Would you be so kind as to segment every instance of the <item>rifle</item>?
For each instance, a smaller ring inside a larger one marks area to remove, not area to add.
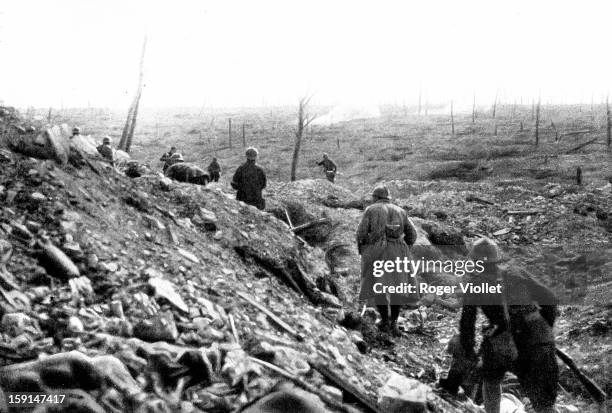
[[[605,392],[590,378],[583,373],[577,366],[571,357],[561,350],[556,347],[556,354],[567,366],[576,376],[589,393],[593,399],[599,403],[601,403],[606,400],[607,396]]]

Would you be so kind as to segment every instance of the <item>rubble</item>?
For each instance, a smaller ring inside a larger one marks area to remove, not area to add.
[[[234,411],[271,412],[279,402],[301,403],[313,411],[381,411],[397,402],[451,413],[480,411],[469,402],[444,398],[431,387],[447,360],[440,352],[456,322],[456,312],[433,305],[417,321],[415,312],[401,315],[406,325],[424,323],[432,329],[405,334],[394,343],[375,332],[376,311],[353,306],[359,262],[354,243],[354,229],[369,198],[321,179],[281,184],[271,182],[268,197],[272,207],[291,201],[303,203],[305,215],[332,223],[308,242],[273,214],[242,205],[220,187],[196,187],[180,183],[165,184],[154,174],[131,180],[111,169],[63,167],[10,152],[1,152],[0,163],[0,287],[7,292],[1,296],[0,386],[5,390],[27,385],[48,393],[71,384],[70,401],[62,411],[79,408],[89,411]],[[447,237],[464,246],[476,235],[510,227],[513,233],[529,239],[544,227],[552,232],[558,224],[539,214],[528,216],[504,214],[503,208],[516,212],[531,206],[521,190],[508,190],[513,201],[502,206],[505,192],[492,191],[496,206],[465,201],[465,193],[444,183],[395,183],[398,203],[422,208],[425,218],[419,224],[419,242],[428,248]],[[555,217],[567,214],[582,195],[564,191],[553,198],[534,199],[533,204]],[[579,334],[599,340],[608,337],[599,324]],[[401,372],[401,391],[386,382],[393,371]],[[333,288],[323,288],[325,278],[331,279],[346,297],[331,295]],[[426,225],[445,216],[443,224],[435,222],[427,233]],[[523,240],[501,239],[509,244],[521,245]],[[603,208],[606,194],[593,202]],[[490,208],[497,213],[483,216],[482,208]],[[294,386],[282,387],[288,379]],[[465,215],[454,212],[463,207]]]

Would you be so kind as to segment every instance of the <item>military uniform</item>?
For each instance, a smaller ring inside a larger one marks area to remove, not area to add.
[[[237,192],[236,199],[263,210],[265,207],[265,200],[263,199],[262,192],[267,184],[266,175],[262,168],[257,165],[254,159],[246,159],[248,160],[237,169],[232,179],[231,185]]]
[[[529,398],[536,412],[548,412],[553,408],[556,397],[559,372],[556,360],[554,340],[552,329],[557,313],[557,298],[549,289],[532,278],[530,274],[514,269],[500,269],[506,296],[509,320],[505,316],[504,306],[500,294],[492,294],[484,298],[480,295],[470,294],[465,295],[460,324],[460,340],[462,348],[469,360],[477,357],[474,352],[475,336],[475,322],[478,308],[480,308],[490,323],[487,331],[494,331],[494,336],[509,330],[518,351],[518,358],[509,369],[516,374],[523,389]],[[486,334],[481,347],[482,365],[482,375],[484,379],[501,382],[507,369],[497,366],[492,360],[496,360],[496,354],[492,355]],[[471,281],[479,282],[487,280],[481,275],[473,275]]]
[[[206,185],[210,179],[207,173],[202,169],[190,163],[178,162],[168,167],[165,172],[166,176],[177,181],[202,185]]]
[[[209,165],[207,169],[210,176],[211,181],[217,182],[219,181],[221,169],[219,164],[216,159],[213,159]]]
[[[410,294],[384,294],[376,293],[373,288],[375,283],[381,283],[386,286],[400,285],[402,283],[417,285],[417,279],[407,272],[399,272],[395,269],[378,278],[373,276],[373,266],[375,261],[395,261],[398,257],[401,261],[405,258],[411,259],[409,245],[413,245],[417,236],[416,230],[405,210],[391,203],[388,198],[388,190],[383,187],[375,188],[373,196],[376,202],[367,208],[357,229],[357,239],[358,249],[361,256],[361,274],[360,299],[370,305],[378,305],[382,320],[382,327],[386,327],[386,323],[393,328],[398,317],[401,304],[414,304],[418,299],[418,293]],[[390,305],[391,314],[389,319],[386,305]]]
[[[104,159],[108,160],[111,164],[114,163],[114,158],[113,151],[109,144],[102,144],[97,147],[97,151],[101,154]]]
[[[337,172],[337,167],[335,163],[330,159],[326,156],[324,156],[323,160],[322,160],[316,164],[323,167],[326,175],[326,177],[330,182],[334,182],[335,180],[335,176]]]

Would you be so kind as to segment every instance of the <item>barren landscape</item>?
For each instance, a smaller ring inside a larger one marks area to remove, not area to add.
[[[22,110],[17,119],[3,118],[3,146],[0,155],[1,241],[4,255],[3,285],[1,361],[8,365],[31,360],[41,353],[52,354],[77,349],[92,358],[86,362],[99,369],[112,364],[116,370],[99,384],[82,389],[107,411],[237,411],[270,390],[282,375],[258,363],[254,358],[275,364],[320,392],[329,409],[343,409],[341,401],[360,411],[378,411],[375,403],[392,372],[424,383],[425,409],[436,412],[483,411],[468,400],[454,397],[435,388],[436,380],[445,375],[451,357],[444,351],[457,326],[460,312],[454,295],[429,300],[420,309],[401,312],[402,337],[392,340],[376,332],[370,314],[357,303],[360,275],[355,230],[375,184],[386,183],[395,203],[403,207],[418,227],[419,237],[412,253],[417,256],[462,257],[475,239],[486,235],[496,240],[511,259],[506,265],[520,267],[554,289],[564,302],[555,330],[557,343],[607,394],[611,394],[612,228],[612,167],[605,105],[542,105],[538,125],[539,143],[535,146],[535,111],[531,104],[497,103],[494,114],[490,106],[453,114],[443,106],[431,114],[401,105],[382,106],[380,116],[306,128],[295,182],[289,180],[298,108],[216,110],[211,108],[141,109],[130,155],[153,171],[133,180],[95,159],[78,167],[30,157],[8,150],[7,143],[18,135],[9,125],[34,126],[37,132],[55,123],[76,126],[99,142],[108,134],[118,143],[126,114],[97,108]],[[234,170],[242,163],[247,145],[259,148],[259,162],[268,175],[265,212],[235,201],[229,183]],[[186,160],[205,168],[215,155],[222,168],[221,181],[204,187],[163,180],[159,158],[173,144]],[[611,406],[595,404],[574,375],[562,366],[559,412],[597,412]],[[74,261],[82,277],[92,284],[84,293],[40,259],[39,239],[48,239]],[[325,151],[337,163],[340,174],[333,184],[325,180],[318,162]],[[434,286],[451,275],[428,273],[426,281]],[[295,232],[296,227],[321,219],[325,224]],[[331,107],[312,107],[310,112],[325,116]],[[503,390],[524,397],[512,381]],[[18,386],[5,373],[3,387]],[[53,380],[36,384],[51,392]],[[280,324],[250,301],[272,312]],[[114,355],[113,361],[99,361],[102,355]],[[580,185],[575,177],[579,166],[582,172]],[[125,314],[115,313],[119,301]],[[232,119],[231,145],[227,127]]]

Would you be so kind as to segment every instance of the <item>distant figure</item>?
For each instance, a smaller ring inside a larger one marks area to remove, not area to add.
[[[384,286],[392,286],[405,284],[417,285],[417,276],[394,268],[390,271],[386,271],[380,276],[376,276],[375,267],[377,261],[392,261],[408,259],[412,259],[409,247],[413,245],[417,237],[416,229],[405,210],[390,202],[390,197],[388,188],[382,185],[375,188],[372,195],[374,203],[365,210],[356,234],[358,251],[361,256],[361,286],[359,299],[370,305],[376,305],[380,313],[381,321],[379,327],[381,331],[399,335],[399,331],[396,324],[401,306],[405,304],[415,304],[419,297],[418,293],[411,294],[407,293],[390,294],[375,290],[377,282]]]
[[[193,164],[182,162],[178,162],[168,167],[165,173],[166,177],[182,182],[202,185],[206,185],[210,180],[209,175],[204,170]]]
[[[165,173],[165,171],[169,165],[168,162],[171,158],[176,152],[177,150],[175,146],[172,146],[168,152],[164,153],[160,159],[160,161],[164,162],[163,170]]]
[[[337,167],[335,163],[329,158],[327,153],[323,153],[323,159],[319,162],[316,165],[323,166],[326,177],[329,181],[333,183],[335,181],[335,177],[337,172]]]
[[[80,128],[78,127],[74,127],[72,130],[72,134],[71,138],[75,136],[81,135],[80,134]]]
[[[255,164],[258,156],[258,151],[252,147],[247,149],[246,154],[247,161],[237,169],[232,180],[231,185],[237,192],[236,199],[256,207],[262,211],[265,207],[265,200],[263,199],[262,192],[267,183],[265,174],[262,168]]]
[[[178,153],[173,153],[165,162],[163,169],[164,174],[168,168],[174,164],[184,162],[184,160],[181,153],[176,152]]]
[[[113,151],[111,145],[111,139],[108,135],[103,138],[102,144],[97,147],[98,152],[102,155],[102,157],[108,161],[113,165],[114,164],[114,160]],[[73,131],[73,137],[74,135],[74,129]]]
[[[134,160],[129,160],[127,164],[125,171],[125,175],[131,178],[136,178],[141,176],[142,175],[138,161]]]
[[[221,169],[216,157],[213,157],[213,158],[207,169],[211,179],[211,181],[215,182],[219,181]]]

